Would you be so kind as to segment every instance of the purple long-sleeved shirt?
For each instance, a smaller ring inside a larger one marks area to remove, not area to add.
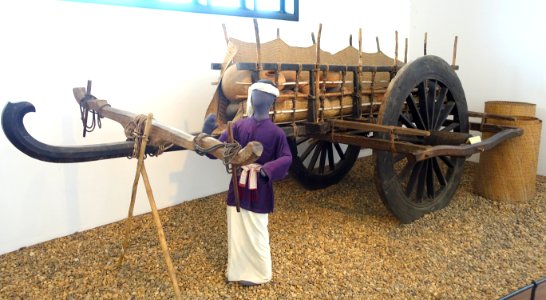
[[[292,161],[292,157],[285,133],[274,123],[269,119],[262,120],[258,121],[250,117],[238,121],[233,124],[233,138],[240,143],[242,147],[246,146],[250,141],[255,141],[260,142],[263,146],[263,153],[256,162],[261,165],[269,179],[267,182],[260,176],[258,176],[258,186],[256,199],[252,199],[251,194],[247,187],[239,189],[240,207],[256,213],[269,213],[273,212],[274,204],[273,181],[283,179],[287,173]],[[227,201],[227,205],[231,206],[235,206],[235,201],[232,183],[230,182]],[[227,131],[224,131],[219,138],[220,141],[227,142]]]

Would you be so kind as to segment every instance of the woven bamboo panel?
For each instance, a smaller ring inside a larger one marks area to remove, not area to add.
[[[258,52],[257,45],[230,38],[219,80],[219,84],[207,110],[207,115],[213,113],[217,115],[217,128],[213,134],[218,134],[225,129],[226,122],[230,120],[238,120],[244,116],[248,88],[252,82],[252,72],[243,70],[237,70],[235,64],[239,62],[258,62]],[[302,71],[296,84],[296,71],[281,71],[278,75],[276,70],[264,70],[258,75],[262,79],[269,79],[275,82],[281,91],[281,97],[277,100],[276,107],[271,110],[272,118],[276,123],[300,121],[307,118],[308,95],[314,92],[309,90],[309,71]],[[318,73],[320,94],[344,91],[344,97],[326,97],[321,105],[320,112],[324,118],[338,117],[342,115],[349,115],[352,110],[352,99],[348,96],[353,93],[354,80],[353,73],[347,72],[344,79],[341,72],[326,71]],[[260,44],[260,63],[307,64],[317,64],[317,59],[316,45],[312,45],[308,47],[296,47],[290,46],[280,39],[274,40]],[[360,52],[355,48],[350,46],[334,54],[320,50],[320,65],[373,66],[391,66],[395,63],[394,59],[381,52],[372,53]],[[381,102],[391,78],[390,72],[363,72],[360,79],[362,91],[362,105],[365,106],[372,102]],[[292,98],[297,98],[295,108],[293,104]],[[402,62],[398,60],[396,65],[403,66]],[[289,96],[297,92],[298,97]]]
[[[249,43],[231,38],[228,47],[228,51],[224,59],[225,69],[222,73],[222,90],[225,97],[231,101],[240,101],[245,98],[246,90],[252,81],[250,71],[237,71],[233,64],[239,62],[257,62],[257,47],[255,43]],[[296,47],[290,46],[280,39],[276,39],[260,45],[260,59],[262,63],[316,64],[317,60],[316,46],[302,47]],[[381,52],[372,53],[360,52],[355,48],[350,46],[334,54],[320,50],[320,63],[328,65],[341,65],[354,66],[358,65],[360,55],[362,65],[373,66],[388,66],[394,64],[394,60]],[[362,74],[361,80],[365,82],[363,87],[368,89],[373,78],[374,88],[386,88],[390,80],[390,74],[385,72],[377,72],[372,79],[370,71]],[[283,71],[279,75],[276,84],[282,90],[285,82],[294,82],[296,71]],[[300,91],[308,92],[309,72],[302,72],[299,87]],[[326,81],[341,81],[342,77],[340,72],[326,72]],[[275,73],[270,71],[266,74],[261,73],[260,78],[274,81]],[[346,76],[347,87],[352,86],[352,73]],[[326,88],[332,88],[340,85],[335,83],[326,83]],[[320,71],[319,80],[323,79],[323,75]],[[402,65],[402,62],[398,61],[398,65]]]
[[[526,201],[535,197],[536,191],[536,178],[542,121],[535,117],[536,105],[531,103],[504,101],[488,101],[485,105],[485,113],[515,116],[518,120],[512,121],[493,119],[487,119],[485,123],[500,125],[521,127],[525,131],[521,136],[505,141],[493,149],[482,153],[480,157],[479,167],[474,178],[474,190],[480,195],[491,200],[517,202]],[[493,134],[485,132],[482,138],[488,138]]]
[[[280,39],[276,39],[260,45],[261,62],[271,62],[301,64],[312,64],[316,63],[316,48],[314,45],[307,47],[298,47],[290,46]],[[343,65],[358,65],[359,55],[358,49],[350,46],[334,54],[321,50],[320,53],[320,64]],[[244,42],[236,39],[230,38],[228,47],[232,47],[237,54],[231,55],[233,62],[257,62],[257,55],[256,44]],[[392,65],[395,60],[380,52],[372,53],[362,52],[362,64],[375,66],[380,65]]]

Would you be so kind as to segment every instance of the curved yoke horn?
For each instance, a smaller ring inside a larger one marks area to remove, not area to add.
[[[2,114],[2,128],[9,141],[18,149],[31,157],[42,161],[58,163],[66,163],[83,162],[131,156],[133,150],[134,142],[130,141],[94,145],[74,146],[55,146],[46,144],[39,141],[32,137],[25,128],[23,121],[24,116],[30,112],[35,112],[35,106],[28,102],[22,102],[14,103],[8,102],[4,108]],[[157,150],[153,146],[148,146],[145,153],[149,154],[153,153]],[[166,151],[185,150],[180,147],[172,147]]]

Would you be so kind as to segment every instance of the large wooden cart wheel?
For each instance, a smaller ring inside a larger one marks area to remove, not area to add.
[[[439,57],[429,55],[420,58],[402,68],[390,83],[380,111],[379,124],[421,129],[432,131],[458,132],[469,133],[468,111],[465,96],[461,83],[451,66]],[[461,180],[465,157],[438,156],[417,163],[411,155],[406,155],[384,151],[376,151],[376,187],[383,201],[398,219],[404,223],[409,223],[427,213],[443,208],[449,203]],[[407,141],[417,144],[431,145],[431,141],[424,137],[412,138]],[[383,134],[378,137],[388,139],[387,135]]]
[[[291,171],[300,182],[308,189],[320,189],[339,182],[350,170],[354,164],[358,156],[360,150],[360,146],[355,146],[329,142],[307,137],[301,137],[297,138],[291,137],[288,140],[292,152],[293,160],[291,167]]]

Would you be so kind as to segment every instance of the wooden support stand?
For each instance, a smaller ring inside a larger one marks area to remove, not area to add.
[[[176,299],[182,299],[180,290],[177,281],[165,236],[150,184],[143,160],[148,138],[151,129],[153,114],[148,114],[138,154],[138,161],[132,191],[131,200],[129,208],[128,217],[125,224],[125,238],[122,244],[122,252],[118,264],[121,267],[124,257],[125,252],[127,251],[130,231],[132,223],[133,211],[136,197],[136,193],[140,176],[142,176],[151,209],[152,214],[165,260],[170,278],[172,283]]]

